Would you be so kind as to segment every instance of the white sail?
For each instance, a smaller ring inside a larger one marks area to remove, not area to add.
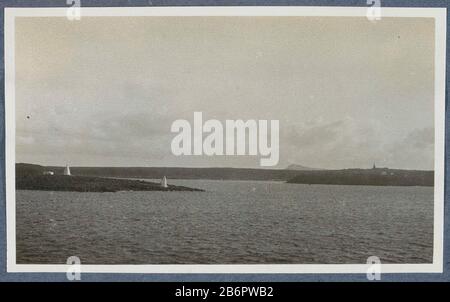
[[[168,188],[168,185],[166,176],[164,176],[161,180],[161,187],[166,188]]]
[[[70,176],[71,174],[70,169],[68,165],[67,164],[64,170],[64,175]]]

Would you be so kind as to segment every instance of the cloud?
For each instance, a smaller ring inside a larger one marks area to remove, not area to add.
[[[202,111],[205,118],[225,119],[274,119],[280,121],[280,168],[290,162],[326,168],[369,167],[374,161],[379,165],[410,168],[430,167],[433,159],[431,130],[433,125],[434,105],[434,21],[428,18],[387,18],[373,26],[366,18],[329,18],[313,17],[261,18],[221,17],[177,18],[173,17],[143,18],[93,18],[74,23],[62,18],[19,18],[16,23],[16,103],[17,141],[16,152],[18,160],[46,164],[65,164],[66,160],[76,165],[186,165],[259,167],[257,158],[194,157],[174,159],[170,151],[170,124],[180,118],[191,120],[194,111]]]
[[[405,143],[409,143],[412,146],[417,149],[429,149],[429,148],[434,146],[435,137],[435,132],[433,128],[429,127],[421,129],[416,129],[410,132],[406,138],[405,139]]]
[[[412,130],[404,134],[398,133],[376,120],[358,120],[348,117],[344,119],[331,122],[320,122],[315,125],[303,125],[291,128],[282,137],[286,150],[281,150],[283,162],[293,162],[314,167],[327,168],[370,167],[374,162],[379,166],[387,166],[393,168],[409,168],[416,167],[422,169],[433,169],[434,129],[430,127]]]
[[[164,117],[152,116],[152,122],[149,124],[149,116],[146,112],[101,117],[101,115],[90,119],[86,119],[76,127],[71,123],[65,122],[65,118],[71,120],[70,113],[62,114],[52,114],[45,124],[31,121],[27,124],[23,124],[17,132],[17,151],[24,154],[41,154],[61,158],[72,159],[91,156],[116,157],[128,158],[136,160],[143,159],[160,159],[169,154],[170,150],[170,129],[171,119]]]
[[[389,157],[389,161],[397,163],[402,167],[412,169],[421,169],[434,170],[434,129],[430,127],[425,128],[413,129],[401,140],[389,147],[388,151]]]
[[[342,128],[345,121],[338,121],[334,122],[311,127],[306,129],[301,129],[291,128],[287,138],[291,143],[299,147],[305,148],[312,147],[321,147],[330,143],[336,140],[338,136],[342,134]]]

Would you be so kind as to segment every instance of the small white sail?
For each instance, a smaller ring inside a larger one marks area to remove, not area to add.
[[[71,175],[70,168],[67,164],[64,170],[64,175],[70,176]]]
[[[164,176],[161,180],[161,187],[166,188],[168,188],[168,185],[166,176]]]

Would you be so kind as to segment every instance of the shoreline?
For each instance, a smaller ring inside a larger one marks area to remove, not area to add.
[[[141,191],[180,191],[203,192],[204,190],[200,189],[174,185],[170,185],[166,188],[163,187],[158,183],[140,180],[113,179],[109,178],[98,177],[78,176],[74,175],[70,176],[58,175],[25,175],[25,176],[16,176],[16,190],[27,190],[50,191],[81,192],[108,192]]]

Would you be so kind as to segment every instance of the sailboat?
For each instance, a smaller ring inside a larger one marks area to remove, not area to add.
[[[168,185],[166,176],[164,176],[161,180],[161,187],[166,188],[168,188]]]

